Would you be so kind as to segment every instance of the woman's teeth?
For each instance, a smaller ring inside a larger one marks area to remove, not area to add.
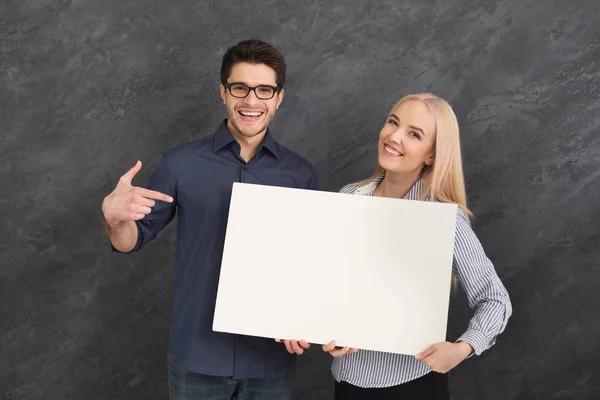
[[[396,156],[400,156],[402,154],[398,152],[390,147],[386,145],[384,148],[386,152],[387,152],[392,155]]]

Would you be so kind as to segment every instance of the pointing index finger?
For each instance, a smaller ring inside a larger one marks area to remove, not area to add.
[[[139,188],[141,196],[151,199],[156,200],[164,201],[170,203],[174,202],[172,197],[165,194],[161,193],[160,192],[142,188]]]

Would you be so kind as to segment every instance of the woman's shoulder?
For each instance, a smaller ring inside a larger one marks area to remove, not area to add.
[[[372,177],[365,179],[361,181],[350,183],[343,186],[339,191],[340,193],[353,194],[364,194],[371,191],[380,183],[384,176],[372,176]]]
[[[339,193],[352,194],[361,186],[359,183],[355,182],[353,183],[349,183],[343,186],[339,191]]]
[[[458,204],[453,202],[445,202],[437,199],[432,201],[430,198],[427,198],[426,201],[442,204],[448,204],[455,205],[457,209],[456,214],[457,225],[457,229],[460,227],[471,227],[471,223],[472,215],[469,210],[462,207]]]

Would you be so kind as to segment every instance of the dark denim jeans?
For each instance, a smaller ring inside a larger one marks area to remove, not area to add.
[[[219,377],[203,375],[187,370],[178,363],[169,351],[168,362],[169,400],[176,400],[292,400],[295,372],[295,368],[290,368],[268,377],[262,378],[236,379],[232,377]]]

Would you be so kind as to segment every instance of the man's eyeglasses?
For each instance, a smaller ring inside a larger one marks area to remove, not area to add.
[[[238,98],[244,98],[249,95],[250,91],[254,91],[257,98],[264,100],[268,100],[272,98],[278,90],[277,86],[262,85],[251,87],[241,83],[235,83],[231,84],[227,83],[225,85],[229,91],[232,96]]]

